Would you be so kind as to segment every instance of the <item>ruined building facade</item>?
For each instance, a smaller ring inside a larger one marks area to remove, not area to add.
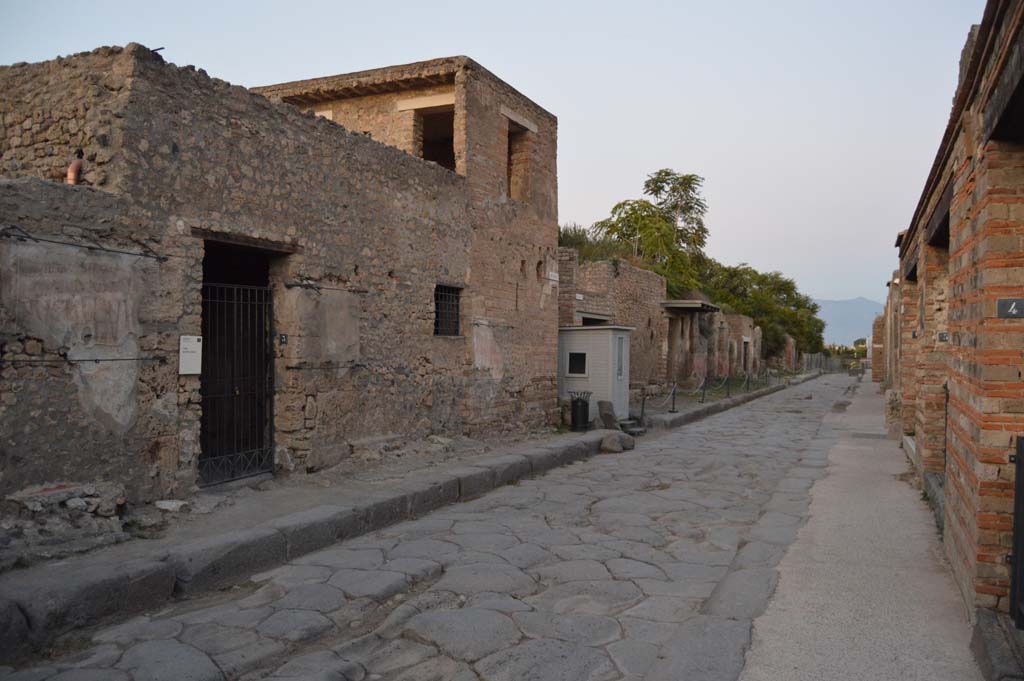
[[[146,47],[132,44],[37,64],[0,67],[0,366],[0,495],[43,481],[123,480],[133,501],[185,495],[196,486],[273,469],[310,470],[335,464],[366,438],[453,433],[499,435],[553,424],[557,416],[555,347],[558,321],[556,118],[474,62],[460,57],[258,89],[256,93],[165,62]],[[76,148],[84,149],[87,187],[61,185],[67,161]],[[201,370],[178,360],[195,351],[202,338]]]
[[[612,324],[630,327],[630,385],[635,401],[645,390],[648,395],[664,393],[674,385],[696,389],[706,377],[742,376],[763,370],[761,331],[748,316],[724,313],[697,290],[681,301],[668,299],[666,281],[658,274],[618,259],[582,262],[574,248],[559,248],[559,327]],[[792,350],[795,359],[795,343]]]
[[[1012,461],[1018,437],[1024,432],[1024,321],[1011,309],[1016,299],[1024,298],[1024,4],[1021,0],[989,0],[982,23],[973,28],[962,55],[960,78],[949,122],[910,226],[896,238],[900,266],[888,283],[889,292],[882,328],[883,387],[888,390],[889,420],[924,483],[943,526],[944,546],[967,606],[1010,610],[1012,529],[1024,519],[1014,516],[1015,465]]]

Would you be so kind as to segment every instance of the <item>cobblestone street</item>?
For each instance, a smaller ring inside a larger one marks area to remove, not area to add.
[[[653,439],[641,439],[634,452],[599,457],[508,486],[469,503],[460,504],[296,560],[285,566],[254,577],[251,585],[219,594],[216,599],[191,601],[95,634],[89,648],[74,661],[13,675],[12,679],[214,679],[227,678],[443,680],[736,678],[751,638],[751,622],[763,609],[776,581],[775,565],[806,515],[811,483],[824,475],[829,438],[821,420],[854,382],[847,377],[827,376]]]
[[[741,671],[754,617],[761,613],[777,581],[775,567],[806,515],[811,484],[824,475],[831,435],[822,419],[855,383],[845,376],[826,376],[653,439],[641,440],[635,451],[591,459],[319,552],[252,579],[253,584],[99,631],[79,657],[16,673],[10,679],[218,679],[222,678],[452,680],[577,679],[734,679]]]

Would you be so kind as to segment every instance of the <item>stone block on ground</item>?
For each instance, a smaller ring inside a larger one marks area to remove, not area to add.
[[[17,656],[27,651],[29,636],[28,624],[22,612],[12,600],[0,599],[0,650],[8,652],[3,656],[5,661],[11,661]]]
[[[419,516],[446,505],[454,503],[459,500],[460,485],[458,477],[447,473],[425,473],[413,475],[410,483],[402,486],[408,497],[408,503],[409,515],[414,517]]]
[[[615,413],[614,408],[611,401],[598,401],[598,421],[602,428],[613,430],[620,430],[618,419]]]
[[[173,569],[165,561],[137,560],[116,563],[84,561],[40,566],[26,570],[9,573],[0,578],[0,599],[14,602],[26,619],[30,644],[37,648],[45,645],[55,636],[73,629],[88,626],[109,615],[134,613],[161,605],[172,596],[175,579]]]
[[[370,532],[409,518],[409,498],[407,493],[381,493],[381,497],[362,504],[356,509],[360,519],[360,529],[364,532]]]
[[[495,474],[492,469],[485,467],[464,466],[446,469],[447,473],[456,477],[459,482],[459,501],[472,499],[481,496],[495,487]]]
[[[590,647],[546,639],[533,639],[494,654],[477,662],[475,668],[480,678],[486,681],[519,681],[527,679],[591,679],[596,680],[613,679],[617,677],[615,669],[608,657],[601,651]]]
[[[212,662],[208,656],[192,646],[185,645],[174,640],[159,640],[140,643],[128,649],[116,667],[129,671],[135,679],[145,679],[149,681],[222,681],[223,675],[218,667]]]
[[[706,604],[705,611],[709,615],[734,619],[754,619],[763,612],[778,582],[778,572],[771,568],[750,568],[730,572],[720,583]]]
[[[319,613],[307,610],[279,610],[258,625],[258,631],[265,636],[294,642],[307,640],[315,637],[331,629],[333,625],[330,620]]]
[[[744,664],[745,652],[750,643],[751,631],[751,622],[746,620],[733,620],[699,615],[680,624],[675,635],[661,648],[662,654],[646,678],[652,681],[676,681],[682,679],[700,679],[704,681],[733,681],[738,678]]]
[[[285,534],[268,527],[257,528],[219,535],[198,540],[175,547],[168,556],[167,562],[173,567],[176,578],[175,592],[180,595],[192,594],[219,586],[285,562],[288,549]]]
[[[433,587],[437,590],[449,590],[456,593],[467,595],[489,592],[519,596],[532,593],[536,586],[533,580],[518,568],[505,564],[474,563],[466,565],[459,565],[448,569],[442,578]]]
[[[351,508],[331,505],[322,505],[303,511],[291,514],[271,521],[268,526],[281,532],[287,540],[287,558],[294,558],[331,545],[346,537],[354,536],[358,523],[356,514]]]
[[[600,446],[600,451],[603,453],[620,453],[624,451],[622,441],[617,433],[610,433],[602,439]]]
[[[456,659],[472,662],[515,644],[521,638],[521,634],[510,618],[493,610],[465,608],[458,610],[435,610],[413,616],[406,624],[402,634],[419,641],[435,645],[444,653]]]
[[[495,488],[523,478],[531,474],[531,468],[529,460],[521,454],[509,454],[505,455],[477,459],[471,462],[473,466],[482,466],[490,469],[494,472]]]

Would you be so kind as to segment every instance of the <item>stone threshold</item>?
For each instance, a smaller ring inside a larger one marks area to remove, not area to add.
[[[321,505],[277,518],[262,525],[201,538],[154,551],[150,557],[114,561],[100,552],[65,561],[29,567],[0,575],[0,646],[5,663],[43,650],[59,635],[112,619],[162,607],[174,598],[187,598],[238,583],[254,573],[276,567],[298,557],[449,505],[481,496],[490,490],[599,454],[603,438],[618,431],[598,430],[558,437],[548,444],[528,443],[499,454],[475,458],[437,469],[414,471],[389,490],[368,490],[364,498],[350,505]],[[685,425],[786,388],[785,383],[670,415],[656,427],[666,429]],[[796,385],[821,374],[816,373],[791,380],[788,385]]]

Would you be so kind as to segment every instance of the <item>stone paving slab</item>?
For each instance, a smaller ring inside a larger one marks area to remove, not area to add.
[[[790,527],[806,518],[807,487],[786,482],[807,479],[793,474],[830,442],[820,431],[821,421],[850,379],[831,376],[814,385],[812,401],[785,391],[655,439],[641,440],[634,451],[586,459],[519,482],[290,560],[286,565],[254,575],[248,588],[195,601],[91,633],[89,644],[79,652],[17,673],[48,681],[71,672],[126,679],[338,679],[496,681],[611,681],[630,679],[735,679],[750,641],[751,618],[762,609],[777,579],[773,565],[786,546],[752,538],[755,531]]]

